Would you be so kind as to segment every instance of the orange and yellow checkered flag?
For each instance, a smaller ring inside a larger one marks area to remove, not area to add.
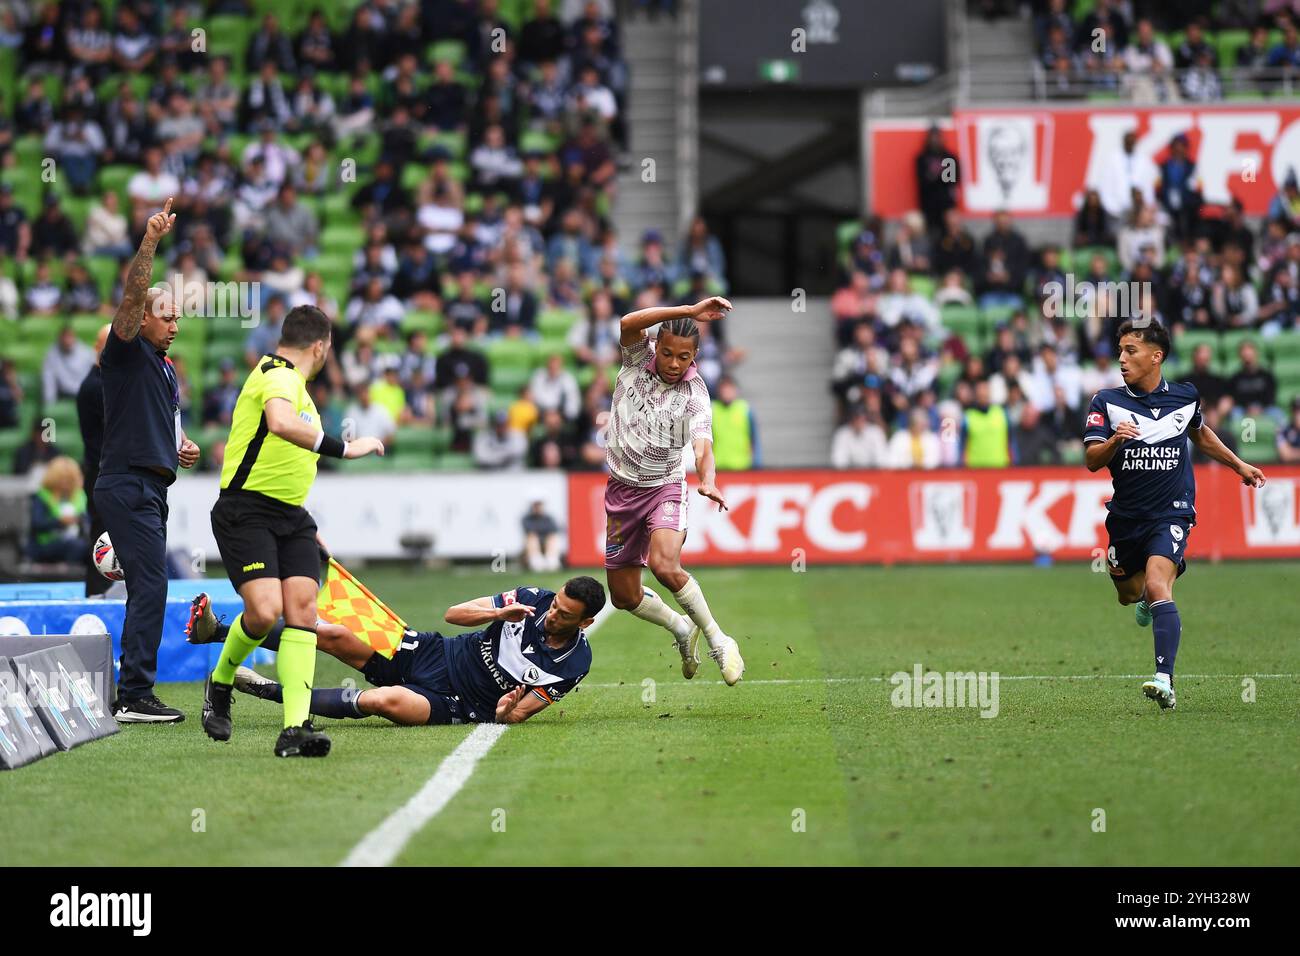
[[[318,595],[318,615],[322,620],[347,627],[362,641],[384,657],[391,658],[398,647],[407,628],[407,624],[334,559],[330,558],[325,581]]]

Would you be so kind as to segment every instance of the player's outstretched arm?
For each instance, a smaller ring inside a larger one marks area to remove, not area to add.
[[[137,335],[143,322],[153,270],[153,259],[157,244],[171,229],[177,217],[170,212],[173,200],[169,197],[162,211],[149,218],[145,234],[129,268],[124,284],[123,297],[115,313],[112,323],[113,332],[123,341],[133,340]]]
[[[548,706],[548,702],[542,700],[527,687],[521,685],[500,697],[496,709],[496,722],[508,724],[522,723]]]
[[[500,608],[496,607],[491,596],[485,596],[449,607],[444,617],[446,622],[455,626],[472,627],[499,620],[518,622],[534,615],[534,608],[529,605],[518,603],[510,604]]]
[[[385,452],[383,444],[377,438],[367,437],[345,441],[329,435],[298,417],[291,402],[284,398],[274,397],[267,400],[264,406],[268,432],[299,447],[332,457],[352,459],[363,457],[372,453],[382,456]]]
[[[696,458],[696,471],[700,481],[697,490],[699,494],[716,502],[723,511],[728,510],[724,499],[716,486],[716,469],[712,445],[711,441],[702,438],[695,440],[693,447]]]
[[[1095,472],[1108,465],[1122,444],[1126,441],[1138,438],[1140,433],[1138,428],[1133,422],[1125,421],[1117,425],[1114,433],[1104,441],[1092,441],[1085,443],[1085,460],[1086,466],[1090,472]]]
[[[621,319],[621,346],[628,347],[635,345],[644,334],[645,330],[665,321],[670,321],[680,318],[691,318],[697,321],[714,321],[722,318],[732,307],[728,300],[719,296],[713,296],[692,305],[647,308],[627,314]]]
[[[1189,428],[1189,436],[1196,447],[1209,457],[1231,468],[1241,477],[1244,484],[1254,487],[1263,487],[1266,482],[1266,477],[1260,469],[1245,462],[1226,446],[1208,426],[1203,424],[1200,428]]]

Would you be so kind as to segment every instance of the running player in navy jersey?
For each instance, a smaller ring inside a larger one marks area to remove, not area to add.
[[[1107,505],[1108,561],[1110,574],[1121,605],[1135,605],[1138,625],[1153,627],[1156,669],[1154,677],[1142,685],[1143,692],[1166,709],[1176,705],[1172,676],[1182,628],[1173,596],[1174,581],[1186,568],[1185,554],[1191,530],[1196,523],[1194,472],[1191,461],[1191,446],[1234,470],[1246,485],[1262,487],[1266,481],[1262,471],[1238,458],[1202,421],[1199,393],[1192,384],[1165,381],[1161,368],[1170,352],[1170,337],[1163,326],[1152,320],[1127,320],[1119,329],[1119,366],[1125,386],[1100,390],[1093,398],[1088,411],[1084,437],[1087,468],[1093,472],[1109,466],[1114,492]]]
[[[593,655],[584,633],[607,600],[603,586],[590,576],[571,578],[557,593],[538,587],[522,587],[454,605],[444,615],[449,624],[465,627],[485,625],[484,629],[448,637],[435,632],[407,631],[393,658],[384,658],[344,626],[317,622],[318,648],[361,672],[375,688],[318,688],[311,691],[310,713],[327,718],[362,718],[376,714],[402,725],[523,722],[572,690],[588,673]],[[225,628],[212,614],[205,594],[194,598],[195,611],[187,631],[190,643],[211,643],[222,639]],[[242,666],[234,676],[234,689],[266,700],[281,701],[282,685]],[[260,646],[274,650],[278,642],[279,624]]]

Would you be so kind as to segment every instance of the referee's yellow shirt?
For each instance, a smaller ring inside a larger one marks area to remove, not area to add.
[[[264,409],[268,399],[280,398],[291,402],[296,416],[319,429],[319,414],[308,392],[305,379],[288,360],[274,354],[263,356],[246,380],[236,402],[221,475],[221,490],[256,492],[293,506],[302,506],[316,477],[318,453],[295,445],[270,433]]]

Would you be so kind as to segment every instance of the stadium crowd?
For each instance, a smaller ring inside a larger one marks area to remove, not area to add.
[[[176,229],[160,247],[155,276],[184,292],[182,330],[170,353],[181,383],[183,423],[204,449],[202,468],[219,469],[235,396],[257,356],[274,350],[285,313],[302,302],[318,305],[335,321],[335,354],[311,389],[329,431],[381,435],[392,454],[341,464],[351,470],[392,467],[600,469],[622,313],[649,305],[690,301],[727,291],[722,247],[699,218],[680,239],[649,229],[627,257],[611,220],[618,171],[626,166],[628,70],[610,0],[371,0],[333,5],[234,0],[173,4],[136,0],[20,3],[0,15],[0,345],[0,462],[17,472],[80,450],[73,399],[95,357],[89,345],[120,299],[125,270],[147,217],[175,195]],[[718,323],[704,328],[698,365],[712,390],[743,356]],[[651,13],[670,13],[671,3],[641,3]],[[753,429],[744,401],[736,428]]]
[[[1142,102],[1213,102],[1236,96],[1293,95],[1300,72],[1300,3],[1290,0],[1038,0],[1028,5],[1032,14],[1037,56],[1034,66],[1045,94],[1055,97],[1088,97],[1099,99],[1120,95]],[[1010,0],[979,0],[972,4],[990,18],[1017,15],[1024,5]]]
[[[841,282],[831,301],[839,350],[830,376],[841,414],[831,453],[835,467],[983,467],[1078,462],[1086,405],[1097,389],[1121,385],[1113,341],[1120,322],[1131,315],[1148,315],[1172,329],[1176,351],[1165,366],[1171,378],[1194,381],[1203,397],[1205,420],[1232,447],[1241,435],[1256,462],[1300,460],[1300,192],[1292,170],[1257,228],[1248,223],[1238,202],[1223,208],[1203,202],[1187,136],[1175,135],[1161,165],[1139,156],[1131,133],[1081,202],[1071,235],[1033,249],[1005,211],[994,216],[991,230],[977,243],[956,209],[960,176],[944,178],[943,168],[959,169],[936,127],[916,160],[919,210],[890,223],[874,217],[842,228]]]

